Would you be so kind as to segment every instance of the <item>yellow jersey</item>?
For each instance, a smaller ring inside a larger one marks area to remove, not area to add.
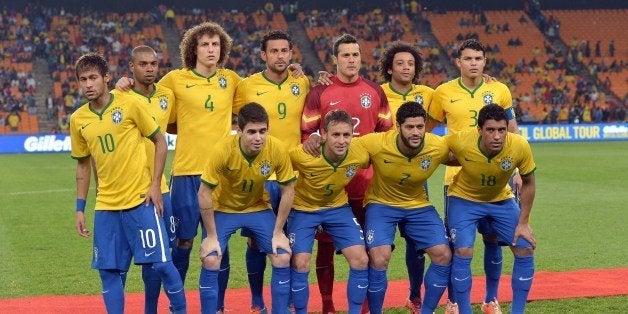
[[[170,115],[171,112],[175,105],[175,98],[173,92],[169,89],[165,87],[153,84],[153,91],[150,95],[146,96],[133,89],[128,92],[121,92],[113,89],[112,94],[127,94],[136,98],[142,105],[141,107],[148,111],[148,112],[159,126],[163,135],[166,131]],[[147,159],[147,164],[152,175],[154,168],[155,147],[153,142],[149,139],[145,137],[145,143]],[[168,193],[169,189],[166,178],[162,175],[161,189],[162,193]]]
[[[288,154],[281,141],[269,135],[262,149],[258,155],[252,158],[245,156],[240,146],[240,133],[226,138],[219,142],[206,158],[208,162],[201,176],[201,182],[215,189],[212,194],[215,211],[234,213],[243,213],[260,211],[270,208],[268,192],[264,188],[264,183],[274,171],[277,176],[277,181],[281,184],[286,184],[292,181],[296,180]]]
[[[480,134],[476,129],[445,136],[445,140],[453,153],[462,166],[460,172],[457,173],[448,189],[448,196],[455,196],[477,202],[495,202],[515,197],[508,182],[517,167],[523,177],[535,171],[536,167],[529,143],[520,135],[508,132],[502,149],[496,156],[487,156],[480,148]]]
[[[298,78],[294,78],[290,72],[283,82],[276,84],[265,76],[264,71],[252,75],[243,80],[238,86],[235,93],[234,102],[234,114],[238,113],[241,107],[250,102],[256,102],[263,106],[269,116],[269,134],[278,138],[288,147],[295,147],[301,143],[301,118],[306,97],[310,87],[309,80],[305,76]]]
[[[174,93],[177,106],[171,112],[169,123],[177,123],[177,139],[172,170],[173,176],[194,175],[200,175],[204,168],[207,157],[212,150],[213,144],[230,135],[234,92],[241,79],[235,72],[227,69],[218,69],[211,77],[206,77],[191,69],[179,69],[171,71],[160,80],[159,84],[171,89]]]
[[[358,169],[369,167],[369,157],[365,149],[358,145],[351,144],[343,160],[335,165],[324,156],[324,144],[323,144],[321,157],[314,157],[306,153],[300,145],[290,150],[290,157],[294,169],[299,172],[295,190],[295,196],[293,206],[294,209],[305,211],[314,211],[328,208],[341,206],[348,203],[348,198],[345,187],[357,173]]]
[[[431,101],[434,90],[428,86],[422,85],[417,85],[413,84],[410,90],[404,93],[396,90],[392,87],[391,83],[386,83],[381,85],[388,100],[394,126],[396,122],[396,113],[403,103],[410,101],[414,101],[426,108],[428,107]]]
[[[450,151],[442,137],[430,133],[426,133],[419,152],[413,156],[407,156],[399,150],[397,140],[400,135],[396,129],[382,133],[376,133],[368,134],[356,139],[351,145],[361,145],[367,150],[374,169],[374,176],[366,192],[365,204],[374,203],[379,203],[408,209],[424,207],[430,205],[428,197],[424,187],[425,182],[441,163],[448,161]]]
[[[159,127],[145,109],[141,109],[142,104],[133,97],[126,94],[112,94],[109,102],[103,108],[101,114],[93,110],[87,102],[71,115],[70,122],[71,147],[71,156],[75,159],[82,159],[92,156],[95,162],[98,178],[98,192],[96,196],[95,210],[123,210],[132,208],[142,203],[153,179],[147,165],[147,161],[144,137],[151,137],[159,131]]]
[[[431,102],[426,110],[430,118],[447,125],[448,133],[455,133],[471,129],[477,129],[477,120],[480,109],[484,106],[493,103],[497,104],[506,110],[510,119],[514,119],[514,111],[512,107],[512,97],[510,91],[507,86],[499,82],[494,82],[487,84],[483,81],[473,90],[469,90],[462,82],[461,77],[444,83],[437,87],[433,94]],[[459,167],[447,167],[445,175],[445,185],[451,184],[454,175],[459,171]]]

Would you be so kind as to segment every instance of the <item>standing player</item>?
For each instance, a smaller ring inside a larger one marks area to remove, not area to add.
[[[461,313],[471,313],[470,294],[472,281],[471,262],[477,226],[482,219],[491,219],[499,240],[509,244],[514,254],[514,265],[512,273],[512,284],[513,294],[512,313],[523,313],[534,274],[534,262],[533,251],[537,245],[529,224],[529,218],[535,193],[535,165],[529,144],[521,135],[508,133],[509,118],[506,110],[497,105],[491,104],[484,107],[479,111],[477,129],[448,135],[446,140],[451,150],[462,166],[448,189],[448,220],[451,238],[455,251],[452,265],[451,280],[456,300]],[[517,167],[520,171],[523,183],[521,189],[521,201],[519,206],[508,182]]]
[[[271,136],[267,136],[268,126],[268,115],[260,104],[251,103],[242,107],[238,115],[239,133],[216,144],[216,148],[206,158],[208,162],[201,178],[203,183],[198,192],[198,199],[205,229],[207,234],[201,245],[201,256],[202,266],[199,286],[202,313],[215,313],[217,309],[218,287],[218,273],[222,252],[225,248],[231,235],[240,228],[245,228],[252,232],[259,248],[268,255],[273,266],[271,281],[272,313],[282,313],[287,309],[290,290],[290,249],[288,239],[282,231],[294,198],[294,174],[289,157],[281,141]],[[281,200],[277,217],[271,209],[263,183],[275,172],[281,191]]]
[[[507,86],[499,82],[485,83],[482,74],[486,63],[485,50],[481,43],[474,39],[470,39],[463,42],[459,47],[456,62],[461,74],[459,78],[447,82],[437,87],[427,108],[428,115],[436,122],[446,123],[449,132],[454,134],[462,131],[476,128],[478,123],[478,112],[484,106],[494,102],[506,110],[509,120],[508,131],[519,134],[513,108],[511,94]],[[482,234],[485,246],[484,257],[484,267],[486,275],[486,294],[483,308],[484,312],[500,311],[497,301],[497,294],[503,259],[502,251],[497,242],[496,234],[488,221],[483,221],[478,226],[478,231]],[[459,171],[460,167],[446,167],[444,192],[446,197],[448,187],[451,183],[455,174]],[[520,185],[520,176],[515,176],[516,191]],[[436,124],[432,123],[428,127],[429,131]],[[449,290],[450,299],[454,291]],[[445,206],[446,218],[447,222],[447,206]],[[450,306],[455,307],[455,303]]]
[[[315,87],[308,93],[303,113],[301,130],[305,150],[314,155],[320,155],[320,148],[321,138],[317,135],[310,136],[323,128],[323,118],[328,111],[341,109],[351,114],[354,124],[353,136],[359,136],[374,132],[387,131],[392,125],[389,106],[382,88],[374,82],[362,78],[359,74],[361,63],[360,47],[355,37],[348,34],[342,34],[334,43],[332,59],[336,65],[336,76],[332,77],[333,84],[328,86],[320,85]],[[331,240],[328,235],[318,236],[318,254],[316,262],[316,267],[319,289],[322,296],[324,313],[335,312],[332,298],[334,270],[333,266],[334,248]],[[364,212],[363,205],[364,193],[372,176],[372,168],[360,170],[346,188],[350,205],[359,222],[364,222]]]
[[[370,134],[360,138],[352,145],[361,145],[367,150],[374,169],[374,177],[366,192],[366,242],[370,258],[368,300],[371,313],[382,313],[383,303],[387,287],[387,270],[390,259],[397,224],[405,236],[406,241],[411,241],[410,249],[426,251],[430,257],[431,263],[425,275],[425,296],[420,313],[433,313],[449,281],[451,256],[444,225],[436,210],[429,202],[425,188],[425,182],[441,163],[446,163],[449,159],[449,150],[443,139],[435,135],[425,132],[426,111],[416,102],[405,102],[396,113],[397,128],[384,133]]]
[[[88,191],[92,157],[98,178],[98,192],[96,196],[94,242],[92,267],[99,270],[103,288],[102,293],[108,313],[124,313],[124,281],[121,274],[127,272],[132,256],[135,263],[150,265],[160,276],[174,312],[186,312],[186,303],[182,282],[171,260],[165,225],[161,217],[163,210],[161,184],[167,148],[164,136],[159,131],[159,127],[134,97],[122,94],[114,95],[109,93],[106,86],[109,81],[108,65],[102,56],[92,53],[81,56],[75,66],[79,85],[89,102],[77,110],[71,118],[72,157],[78,160],[76,173],[77,179],[77,202],[76,225],[79,235],[89,238],[90,234],[85,228],[84,208]],[[140,137],[149,137],[154,144],[154,163],[152,167],[147,166],[145,144]]]
[[[293,252],[291,277],[294,302],[296,313],[307,313],[309,294],[308,278],[310,267],[311,252],[316,231],[319,225],[325,229],[334,241],[335,249],[343,253],[350,266],[347,287],[347,295],[350,313],[359,313],[366,296],[368,284],[368,257],[365,249],[363,231],[349,206],[345,187],[356,174],[358,169],[368,167],[369,161],[366,151],[350,144],[353,132],[353,123],[349,114],[341,110],[334,110],[327,113],[324,120],[322,156],[315,157],[305,152],[300,144],[289,152],[294,168],[299,174],[294,204],[288,220],[288,229],[290,242]]]
[[[156,52],[150,47],[142,45],[134,48],[131,53],[130,69],[133,74],[135,84],[131,92],[122,93],[137,99],[158,124],[162,133],[166,130],[171,112],[175,105],[175,97],[171,90],[163,86],[155,84],[159,61]],[[161,280],[157,272],[149,265],[145,264],[141,266],[145,290],[145,313],[157,313],[157,307],[161,284]],[[161,188],[164,210],[163,215],[169,240],[169,247],[174,246],[175,232],[175,220],[173,215],[168,186],[165,178],[162,174]],[[148,164],[152,174],[154,155],[154,146],[150,140],[145,139]],[[115,95],[121,94],[118,90],[111,92]]]
[[[401,42],[398,42],[385,49],[379,62],[380,75],[384,78],[387,83],[381,84],[389,103],[392,117],[396,117],[396,113],[402,104],[408,101],[414,101],[425,108],[429,106],[434,90],[426,85],[418,85],[419,74],[422,72],[422,59],[418,50],[414,47]],[[410,294],[405,306],[415,313],[419,313],[421,306],[421,289],[425,264],[424,252],[415,250],[412,241],[406,241],[406,262],[410,287]]]
[[[248,103],[253,102],[259,103],[265,109],[269,116],[269,134],[278,138],[288,147],[294,147],[300,144],[301,138],[300,125],[304,102],[310,87],[309,81],[306,76],[295,77],[289,70],[289,63],[292,58],[292,39],[285,31],[271,31],[263,37],[261,43],[261,57],[266,64],[266,69],[243,80],[237,87],[234,99],[234,113],[238,113],[241,107]],[[265,308],[263,297],[263,279],[266,266],[266,255],[257,249],[249,234],[244,233],[250,238],[246,254],[246,262],[252,297],[252,310],[261,310]],[[281,194],[279,185],[274,174],[265,184],[265,188],[269,192],[272,209],[277,212]]]

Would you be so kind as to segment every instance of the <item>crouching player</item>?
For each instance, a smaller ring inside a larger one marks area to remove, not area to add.
[[[425,275],[425,295],[423,300],[422,313],[433,313],[448,283],[450,272],[451,252],[449,248],[443,221],[428,200],[424,184],[439,165],[449,161],[449,149],[443,139],[425,131],[426,111],[416,102],[405,102],[396,113],[396,128],[384,133],[368,134],[357,139],[352,145],[361,145],[368,151],[374,170],[374,177],[366,192],[366,242],[370,258],[368,300],[371,313],[381,313],[387,286],[387,270],[397,225],[404,229],[406,241],[413,241],[416,249],[425,251],[432,261]]]
[[[511,249],[514,254],[514,265],[512,273],[512,284],[513,294],[512,313],[523,313],[534,274],[534,266],[533,251],[537,245],[529,223],[529,218],[535,193],[535,165],[529,144],[522,136],[508,132],[508,117],[505,110],[497,105],[492,104],[484,107],[479,111],[477,130],[470,130],[446,136],[446,141],[462,168],[448,189],[448,219],[451,239],[454,249],[451,277],[455,299],[458,304],[460,313],[471,313],[470,294],[472,282],[471,262],[478,221],[484,218],[492,220],[500,241],[511,243]],[[508,182],[516,168],[520,170],[522,181],[519,206]]]
[[[294,169],[299,172],[293,207],[288,219],[288,232],[293,254],[291,275],[293,299],[296,313],[306,313],[309,296],[308,278],[312,248],[317,227],[321,225],[330,235],[337,251],[341,251],[347,260],[350,267],[347,289],[349,313],[359,313],[366,296],[368,284],[368,258],[365,248],[363,231],[348,204],[348,198],[344,188],[356,174],[358,169],[369,167],[369,157],[362,147],[350,145],[353,132],[352,118],[346,111],[334,110],[325,114],[322,136],[322,156],[314,157],[304,151],[301,144],[289,152]]]
[[[290,289],[290,249],[288,239],[282,231],[294,198],[293,181],[296,179],[287,153],[281,141],[268,135],[268,115],[262,106],[256,103],[250,103],[242,107],[238,115],[239,133],[216,144],[215,148],[207,157],[208,163],[201,177],[202,184],[197,194],[206,237],[203,239],[200,250],[202,265],[199,286],[202,313],[216,313],[218,297],[218,276],[222,254],[231,235],[241,228],[245,228],[253,234],[259,249],[267,254],[273,267],[271,281],[272,313],[281,313],[287,308]],[[281,191],[281,199],[277,216],[273,212],[268,201],[269,197],[264,188],[264,182],[275,172]]]

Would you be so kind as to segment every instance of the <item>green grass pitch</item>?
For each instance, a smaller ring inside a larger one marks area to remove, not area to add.
[[[0,155],[1,172],[0,209],[0,279],[0,298],[46,295],[58,295],[99,294],[100,284],[97,272],[90,269],[92,240],[79,237],[74,229],[75,180],[75,161],[66,154],[32,154],[28,155]],[[532,226],[537,238],[536,269],[553,271],[623,267],[628,266],[628,250],[623,242],[628,237],[628,230],[625,226],[628,197],[625,173],[628,168],[628,141],[589,143],[548,143],[532,145],[537,165],[536,178],[537,189],[532,215]],[[565,312],[576,307],[588,312],[609,309],[614,312],[613,307],[604,304],[628,304],[628,297],[532,302],[529,310],[536,312]],[[230,242],[232,269],[229,286],[234,288],[247,286],[244,262],[245,239],[235,235]],[[405,244],[397,238],[397,249],[393,254],[389,275],[390,280],[407,278],[403,259]],[[442,212],[442,180],[444,171],[441,167],[429,181],[430,196],[435,206]],[[186,285],[186,289],[196,289],[200,264],[196,254],[199,242],[197,238]],[[131,267],[127,283],[127,291],[142,291],[140,267]],[[348,268],[340,255],[337,259],[337,280],[345,280]],[[510,273],[513,257],[505,250],[504,272]],[[475,258],[473,265],[474,274],[482,274],[481,258]],[[93,207],[93,183],[87,208]],[[93,211],[87,210],[87,221],[93,221]],[[477,242],[479,256],[482,246]]]

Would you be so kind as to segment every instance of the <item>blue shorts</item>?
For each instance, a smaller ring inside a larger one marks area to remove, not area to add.
[[[171,176],[171,189],[170,193],[174,217],[176,225],[176,236],[180,239],[192,239],[196,236],[199,224],[201,223],[201,219],[198,202],[198,191],[200,187],[200,175],[192,176]]]
[[[278,213],[278,209],[281,198],[281,192],[279,184],[276,180],[269,180],[265,182],[264,186],[266,190],[269,194],[269,200],[273,211],[276,215]],[[241,236],[252,238],[253,234],[248,228],[244,228],[240,231]],[[284,227],[284,231],[286,231],[285,229]]]
[[[94,225],[94,240],[92,268],[97,269],[111,269],[128,270],[132,257],[136,265],[171,261],[165,222],[157,214],[153,205],[145,206],[143,203],[131,209],[119,211],[107,210],[95,210]]]
[[[176,220],[173,214],[171,199],[169,193],[163,193],[162,195],[164,212],[163,210],[163,218],[165,225],[170,247],[172,247],[176,238]]]
[[[397,226],[404,229],[405,239],[413,242],[416,250],[422,250],[442,244],[447,244],[448,240],[443,222],[433,206],[429,206],[418,208],[408,209],[376,203],[371,203],[366,206],[366,244],[369,249],[375,247],[385,245],[392,245],[394,241]]]
[[[252,234],[260,251],[268,254],[272,254],[272,238],[276,220],[276,217],[270,208],[265,210],[248,213],[228,213],[217,211],[214,212],[214,217],[218,239],[222,252],[225,252],[229,239],[239,228],[248,229]],[[288,253],[279,248],[278,253]],[[203,227],[203,239],[207,236]]]
[[[491,219],[480,219],[478,222],[477,229],[480,234],[488,236],[492,235],[496,235],[496,231],[491,224]],[[448,198],[447,194],[448,190],[448,185],[443,186],[444,198],[444,202],[445,224],[449,229],[448,215],[449,217],[448,206]]]
[[[520,209],[515,199],[513,198],[497,202],[488,203],[484,202],[475,202],[453,196],[448,197],[448,220],[451,240],[455,248],[468,247],[473,247],[476,235],[475,231],[480,220],[488,218],[496,232],[499,241],[506,243],[511,243],[514,238],[514,232],[519,220]],[[515,246],[527,248],[532,247],[524,238],[519,238]]]
[[[307,211],[302,211],[293,209],[290,213],[288,219],[288,236],[293,253],[311,253],[313,245],[315,234],[319,225],[331,236],[336,250],[338,251],[351,246],[360,245],[365,245],[362,228],[353,214],[352,209],[347,205],[343,205],[345,206],[329,208],[311,212]]]

